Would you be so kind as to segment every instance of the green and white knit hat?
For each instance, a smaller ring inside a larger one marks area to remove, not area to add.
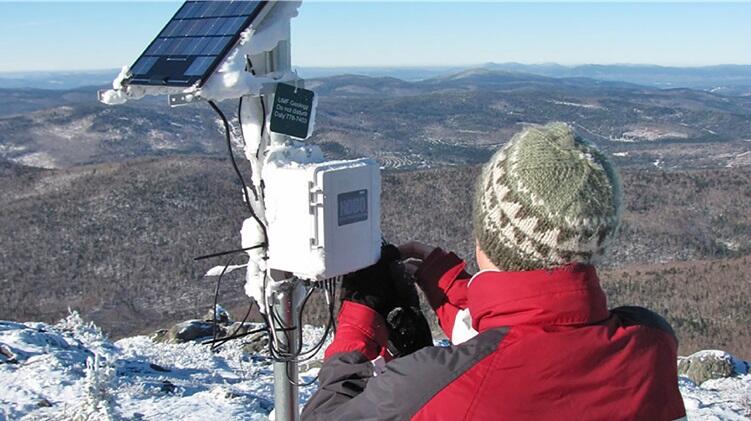
[[[507,271],[518,271],[550,268],[576,262],[595,264],[603,253],[607,244],[617,230],[621,214],[622,196],[619,177],[609,161],[594,145],[576,135],[571,127],[563,123],[551,123],[544,126],[530,127],[517,134],[484,165],[477,183],[473,215],[475,235],[482,250],[499,269]]]

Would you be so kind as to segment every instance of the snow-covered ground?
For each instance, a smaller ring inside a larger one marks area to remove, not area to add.
[[[84,323],[75,313],[54,326],[38,323],[20,323],[0,321],[0,420],[105,420],[109,419],[146,420],[240,420],[267,419],[273,407],[273,370],[269,359],[248,355],[241,350],[241,341],[231,341],[217,353],[212,353],[207,346],[194,342],[179,344],[156,343],[146,336],[127,338],[111,343],[96,326]],[[306,327],[304,334],[305,343],[313,343],[322,333],[322,329]],[[315,390],[316,385],[301,387],[300,399],[303,404]],[[310,382],[318,369],[313,368],[301,375],[300,382]]]
[[[219,353],[212,353],[207,346],[196,343],[173,344],[157,343],[144,336],[123,339],[112,343],[94,325],[85,323],[74,313],[58,324],[0,322],[0,420],[105,420],[109,419],[150,420],[205,420],[266,419],[273,408],[273,375],[270,360],[243,353],[240,340],[229,343]],[[681,376],[679,383],[690,419],[725,420],[749,419],[751,407],[751,374],[708,381],[699,386]],[[314,343],[322,333],[322,329],[307,327],[305,331],[305,343]],[[317,387],[313,384],[301,388],[301,403],[305,402]],[[311,367],[300,378],[304,383],[312,380],[317,369]]]
[[[723,351],[707,350],[693,354],[692,359],[718,358],[722,359],[726,358],[732,361],[735,373],[746,373],[741,376],[708,380],[698,386],[688,378],[679,377],[679,384],[689,419],[726,420],[751,419],[751,374],[749,374],[749,362],[738,360]]]

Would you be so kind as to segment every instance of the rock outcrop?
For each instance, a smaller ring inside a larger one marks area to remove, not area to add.
[[[678,362],[678,373],[692,380],[695,384],[700,385],[706,381],[716,379],[731,377],[735,375],[746,374],[749,368],[747,363],[736,359],[729,353],[722,351],[701,351],[687,357],[681,358]]]

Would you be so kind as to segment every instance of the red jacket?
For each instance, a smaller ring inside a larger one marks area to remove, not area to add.
[[[384,352],[387,334],[382,318],[370,308],[346,301],[339,315],[339,327],[335,339],[326,352],[326,361],[320,372],[320,389],[310,400],[303,413],[304,419],[333,419],[518,420],[522,419],[617,420],[676,420],[686,415],[677,383],[677,342],[670,326],[659,316],[643,308],[625,307],[609,310],[594,267],[576,264],[557,269],[522,272],[481,272],[472,278],[464,272],[464,263],[452,253],[448,254],[438,249],[426,259],[417,275],[419,283],[435,311],[444,332],[451,338],[458,312],[467,309],[477,335],[464,343],[450,347],[429,347],[387,363],[384,373],[376,374],[370,361]]]

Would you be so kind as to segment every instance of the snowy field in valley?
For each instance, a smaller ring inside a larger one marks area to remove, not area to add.
[[[94,325],[85,323],[74,313],[57,324],[0,322],[0,420],[120,420],[203,420],[218,419],[227,420],[268,419],[273,407],[273,376],[271,363],[268,359],[243,353],[240,341],[229,342],[219,353],[212,353],[207,346],[192,342],[180,344],[158,343],[143,335],[111,342]],[[700,387],[684,376],[678,379],[690,419],[723,420],[749,419],[751,415],[751,380],[747,363],[735,360],[736,366],[746,374],[704,382]],[[307,326],[304,333],[306,344],[315,343],[324,330]],[[313,381],[317,368],[302,367],[301,382]],[[314,393],[316,385],[301,387],[301,405]]]

